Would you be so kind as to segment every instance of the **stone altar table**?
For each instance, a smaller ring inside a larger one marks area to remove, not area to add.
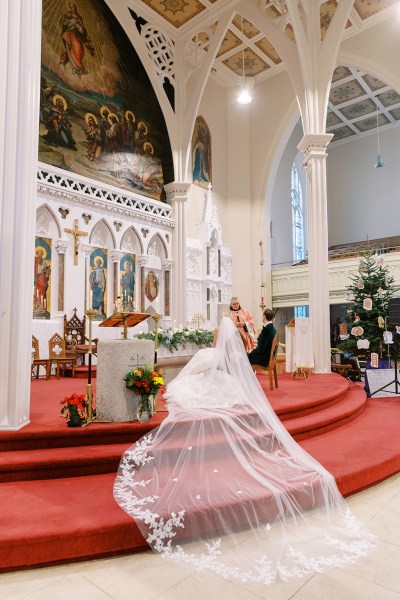
[[[96,417],[115,422],[121,422],[130,421],[136,418],[136,413],[138,397],[131,391],[126,389],[124,378],[127,372],[139,366],[152,366],[154,362],[154,344],[152,340],[128,339],[126,340],[99,340],[97,347],[97,373],[96,396]]]

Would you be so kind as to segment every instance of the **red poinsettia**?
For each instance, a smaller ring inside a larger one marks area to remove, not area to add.
[[[71,417],[77,415],[81,418],[85,418],[86,414],[87,402],[85,394],[81,394],[73,393],[72,395],[64,398],[65,399],[59,402],[65,406],[61,410],[61,414],[67,413],[65,415],[67,419],[71,419]]]

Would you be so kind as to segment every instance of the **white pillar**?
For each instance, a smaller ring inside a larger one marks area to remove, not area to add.
[[[63,315],[65,310],[65,255],[69,245],[69,241],[61,238],[55,241],[54,246],[58,254],[59,267],[58,270],[58,277],[57,300],[57,313]]]
[[[17,430],[29,423],[32,319],[32,298],[36,187],[40,74],[41,0],[0,0],[0,176],[0,337],[1,349],[0,372],[0,430]]]
[[[307,175],[308,246],[309,288],[310,315],[313,323],[313,343],[315,367],[315,373],[326,373],[331,372],[330,340],[329,288],[328,273],[328,234],[327,211],[326,168],[326,147],[332,138],[332,134],[309,134],[304,136],[297,148],[305,154],[304,163]]]
[[[167,199],[174,211],[175,227],[173,235],[173,249],[174,275],[172,285],[172,316],[173,320],[184,325],[187,323],[187,313],[186,290],[187,285],[186,268],[186,240],[187,234],[186,211],[187,195],[191,184],[182,182],[173,182],[164,186],[167,195]]]

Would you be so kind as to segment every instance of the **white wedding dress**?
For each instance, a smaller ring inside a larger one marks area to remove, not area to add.
[[[167,388],[165,395],[170,413],[159,427],[143,437],[123,454],[114,487],[115,500],[134,519],[147,542],[154,550],[173,560],[216,573],[233,580],[260,582],[266,584],[319,571],[328,566],[340,567],[366,554],[373,543],[373,537],[365,531],[350,512],[338,490],[334,478],[293,440],[274,413],[252,370],[237,329],[229,318],[222,318],[216,347],[199,351]]]

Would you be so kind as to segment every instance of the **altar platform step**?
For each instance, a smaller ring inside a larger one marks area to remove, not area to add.
[[[85,393],[85,382],[81,380],[52,379],[32,382],[32,401],[31,424],[17,432],[0,432],[0,448],[6,456],[2,466],[3,474],[19,470],[19,476],[35,475],[36,479],[0,482],[0,571],[6,571],[34,566],[133,552],[147,547],[135,524],[114,501],[113,492],[117,460],[124,450],[136,439],[159,424],[167,413],[158,413],[149,424],[129,423],[93,424],[85,429],[66,428],[65,418],[60,415],[60,400],[74,392]],[[366,398],[362,388],[351,384],[339,375],[311,376],[307,382],[280,377],[278,390],[265,390],[274,409],[284,420],[284,425],[297,436],[305,434],[307,438],[300,441],[300,445],[333,474],[342,493],[348,495],[384,479],[400,470],[400,450],[398,442],[398,425],[400,418],[400,403],[398,398]],[[342,409],[337,415],[338,423],[335,429],[332,411]],[[314,420],[313,429],[306,429],[306,418]],[[98,468],[110,471],[99,473]]]

